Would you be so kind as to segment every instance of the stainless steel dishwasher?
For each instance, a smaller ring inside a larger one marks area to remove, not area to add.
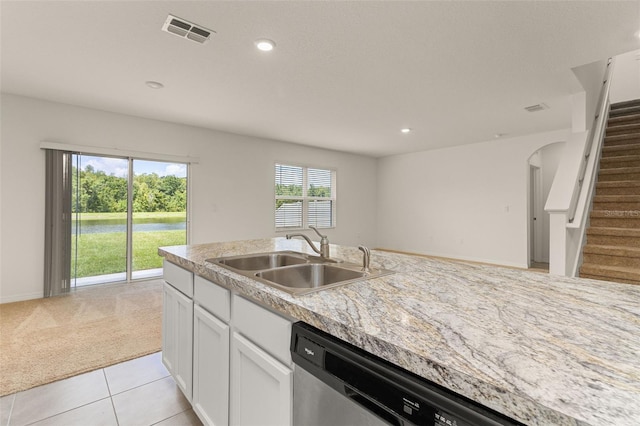
[[[295,365],[294,380],[293,424],[297,426],[421,425],[432,426],[475,426],[518,425],[522,424],[441,387],[302,322],[294,323],[292,330],[291,351]]]

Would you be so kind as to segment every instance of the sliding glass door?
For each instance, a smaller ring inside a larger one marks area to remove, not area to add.
[[[72,166],[71,282],[72,286],[124,281],[161,275],[162,259],[156,254],[159,246],[186,244],[186,234],[187,168],[186,164],[79,154],[73,154]]]
[[[141,160],[133,160],[133,180],[132,247],[132,275],[133,279],[162,275],[162,259],[157,253],[157,247],[186,244],[186,218],[187,184],[186,164],[181,164]]]
[[[71,281],[73,286],[126,280],[127,239],[128,171],[128,159],[73,154],[72,159],[72,170]]]

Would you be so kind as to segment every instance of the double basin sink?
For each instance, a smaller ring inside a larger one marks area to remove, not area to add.
[[[393,271],[378,269],[363,270],[362,266],[354,263],[343,262],[293,251],[278,251],[272,252],[251,254],[207,259],[206,261],[218,265],[294,295],[301,295],[358,281],[374,278],[393,273]]]

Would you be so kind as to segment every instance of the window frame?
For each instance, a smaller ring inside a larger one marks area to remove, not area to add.
[[[287,232],[291,231],[304,230],[309,227],[309,201],[331,201],[331,226],[318,226],[318,229],[332,229],[336,228],[337,216],[337,169],[324,166],[313,166],[292,162],[288,162],[276,161],[273,166],[273,192],[274,196],[273,215],[273,221],[275,232]],[[278,196],[276,193],[276,186],[275,182],[277,166],[295,167],[302,169],[302,196],[292,196],[294,195]],[[278,200],[298,200],[302,201],[302,226],[278,227],[276,221],[276,207]],[[325,170],[331,172],[331,197],[311,197],[307,195],[309,183],[308,173],[309,169],[320,170]]]

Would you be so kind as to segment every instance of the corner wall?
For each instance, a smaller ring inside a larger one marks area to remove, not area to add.
[[[543,175],[542,179],[543,185],[543,207],[548,196],[564,150],[564,143],[556,143],[543,147],[540,152],[541,154],[541,168]],[[549,263],[550,228],[550,218],[548,213],[543,211],[543,254],[543,261]]]
[[[635,50],[615,57],[615,64],[611,80],[610,95],[610,102],[615,103],[627,101],[636,99],[640,99],[640,50]]]
[[[528,159],[538,149],[551,143],[565,141],[569,133],[568,129],[443,149],[381,158],[378,164],[378,247],[409,252],[527,268],[528,263],[528,202],[529,172]]]
[[[172,155],[199,157],[200,163],[192,166],[190,175],[191,217],[190,228],[191,244],[216,241],[266,238],[285,235],[275,232],[273,221],[274,196],[273,183],[274,162],[284,162],[337,169],[337,228],[326,231],[331,243],[374,246],[376,235],[376,159],[333,151],[317,149],[276,141],[250,137],[100,111],[7,94],[1,94],[2,126],[0,136],[0,236],[0,303],[42,297],[43,292],[44,232],[44,152],[38,147],[43,140],[70,144]]]
[[[598,104],[602,90],[603,82],[607,68],[608,60],[602,60],[571,69],[582,90],[572,96],[573,103],[572,108],[572,128],[573,132],[579,132],[591,129],[595,120],[595,116],[597,112]]]

